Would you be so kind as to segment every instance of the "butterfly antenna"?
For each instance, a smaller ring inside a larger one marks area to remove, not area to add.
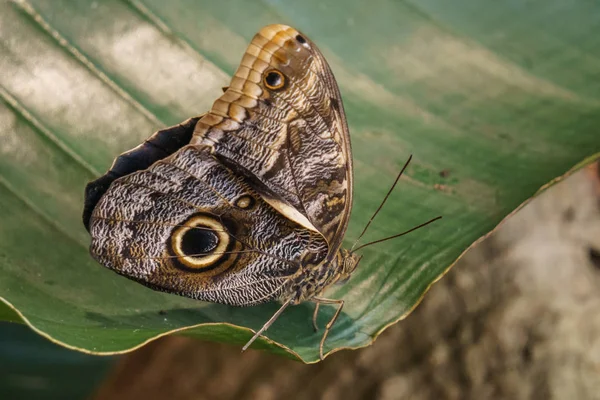
[[[407,168],[412,158],[411,154],[408,159],[399,173],[394,182],[381,203],[368,222],[362,232],[356,240],[351,248],[350,252],[353,252],[355,247],[358,242],[364,235],[372,222],[382,208],[394,189],[406,168]],[[360,246],[363,247],[365,246]]]
[[[442,218],[442,216],[438,216],[426,222],[419,225],[399,234],[398,234],[388,237],[370,242],[364,244],[353,250],[355,252],[365,247],[378,243],[399,237],[407,234],[425,226],[433,222]]]

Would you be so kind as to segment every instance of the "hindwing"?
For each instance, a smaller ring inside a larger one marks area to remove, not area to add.
[[[311,260],[324,259],[328,250],[327,243],[319,233],[308,229],[283,215],[273,208],[241,177],[217,160],[206,146],[188,146],[151,165],[148,169],[132,173],[114,181],[95,206],[89,221],[92,243],[90,249],[94,258],[107,267],[153,288],[201,300],[239,306],[253,305],[277,299],[284,293],[290,280],[307,258]]]

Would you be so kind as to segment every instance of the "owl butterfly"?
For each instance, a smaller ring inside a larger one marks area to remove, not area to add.
[[[319,304],[333,304],[338,306],[322,337],[319,350],[322,359],[325,340],[345,301],[319,297],[325,288],[350,276],[362,258],[354,252],[340,249],[351,211],[353,170],[350,141],[340,93],[330,68],[316,46],[296,29],[282,25],[272,25],[264,28],[253,38],[229,86],[206,114],[156,133],[139,146],[119,156],[105,175],[87,185],[83,220],[92,237],[90,253],[98,262],[118,273],[154,289],[205,301],[237,306],[251,306],[279,299],[283,305],[246,345],[245,349],[274,322],[287,306],[309,300],[316,303],[313,321],[315,328]]]

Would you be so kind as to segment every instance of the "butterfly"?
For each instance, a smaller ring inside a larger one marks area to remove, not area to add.
[[[150,288],[204,301],[236,306],[251,306],[278,300],[283,304],[246,345],[245,349],[274,322],[286,307],[308,301],[316,302],[313,325],[317,331],[316,318],[320,304],[331,304],[337,307],[320,340],[319,353],[322,360],[325,341],[344,304],[343,300],[320,297],[325,288],[349,278],[362,258],[357,253],[341,247],[350,216],[353,196],[353,170],[350,138],[340,92],[330,68],[316,45],[296,29],[282,24],[263,27],[252,39],[229,85],[207,113],[156,133],[139,146],[119,156],[106,174],[86,186],[83,221],[91,236],[90,254],[101,264]]]

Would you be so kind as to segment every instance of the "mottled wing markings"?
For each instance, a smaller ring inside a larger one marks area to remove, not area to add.
[[[187,146],[171,156],[156,163],[146,170],[133,173],[114,182],[95,208],[91,220],[90,229],[92,236],[91,254],[103,265],[155,289],[167,291],[206,301],[235,305],[251,305],[279,298],[298,269],[302,258],[308,253],[327,253],[327,244],[321,235],[307,230],[275,211],[242,179],[210,155],[208,149]],[[231,262],[222,264],[228,268],[209,274],[204,272],[184,271],[174,264],[173,256],[165,252],[175,226],[182,226],[187,219],[199,212],[221,219],[231,236],[248,245],[233,250],[222,257],[233,257]],[[241,210],[232,205],[235,199],[249,194],[257,200],[252,210]]]
[[[323,114],[329,114],[330,99],[318,96],[319,93],[327,93],[320,84],[320,80],[313,78],[319,75],[312,67],[312,64],[308,64],[308,71],[312,71],[314,75],[310,75],[307,79],[305,75],[306,80],[300,79],[304,86],[298,85],[290,80],[288,85],[292,86],[295,92],[302,95],[303,97],[299,103],[301,105],[308,104],[314,113],[308,113],[310,115],[320,119],[323,126],[318,128],[313,133],[319,136],[322,135],[326,137],[330,137],[333,130],[333,123],[329,123],[325,121]],[[306,93],[301,87],[307,87],[311,92],[317,96],[316,102],[313,102],[313,98]],[[306,115],[307,113],[298,113],[298,109],[292,104],[286,103],[299,114]],[[275,57],[275,53],[270,52],[268,48],[261,49]],[[338,145],[338,151],[342,152],[341,146],[336,142]],[[291,57],[296,57],[294,53],[290,53]],[[256,47],[252,42],[250,45]],[[324,126],[330,129],[323,129]],[[266,41],[267,39],[259,35]],[[308,58],[312,61],[313,57]],[[295,38],[289,37],[290,40]],[[259,73],[260,71],[253,70]]]
[[[120,219],[114,218],[107,218],[96,215],[95,214],[94,219],[102,219],[111,222],[122,222],[136,224],[153,224],[158,226],[169,227],[173,228],[176,227],[183,227],[187,225],[169,224],[155,221],[145,220]],[[197,227],[193,229],[205,229],[203,228]],[[222,230],[222,232],[227,232],[227,230]]]
[[[264,28],[253,38],[227,90],[215,103],[211,111],[198,121],[191,143],[211,145],[217,157],[230,165],[239,165],[239,171],[259,181],[270,191],[300,212],[329,242],[331,255],[340,247],[348,221],[352,198],[352,172],[350,143],[340,94],[330,69],[321,53],[312,42],[306,41],[306,46],[297,41],[298,30],[282,25],[273,25]],[[282,89],[267,89],[262,76],[273,69],[281,72],[287,79]],[[293,219],[293,215],[286,213],[289,208],[281,207],[279,211]],[[254,145],[259,140],[264,146]]]
[[[172,154],[189,143],[192,137],[195,126],[200,117],[194,117],[174,126],[157,131],[141,144],[130,150],[120,155],[114,160],[113,164],[106,174],[86,185],[84,208],[82,215],[82,219],[85,227],[89,232],[89,224],[90,218],[95,207],[101,198],[115,180],[119,178],[140,170],[144,170],[154,163]]]

